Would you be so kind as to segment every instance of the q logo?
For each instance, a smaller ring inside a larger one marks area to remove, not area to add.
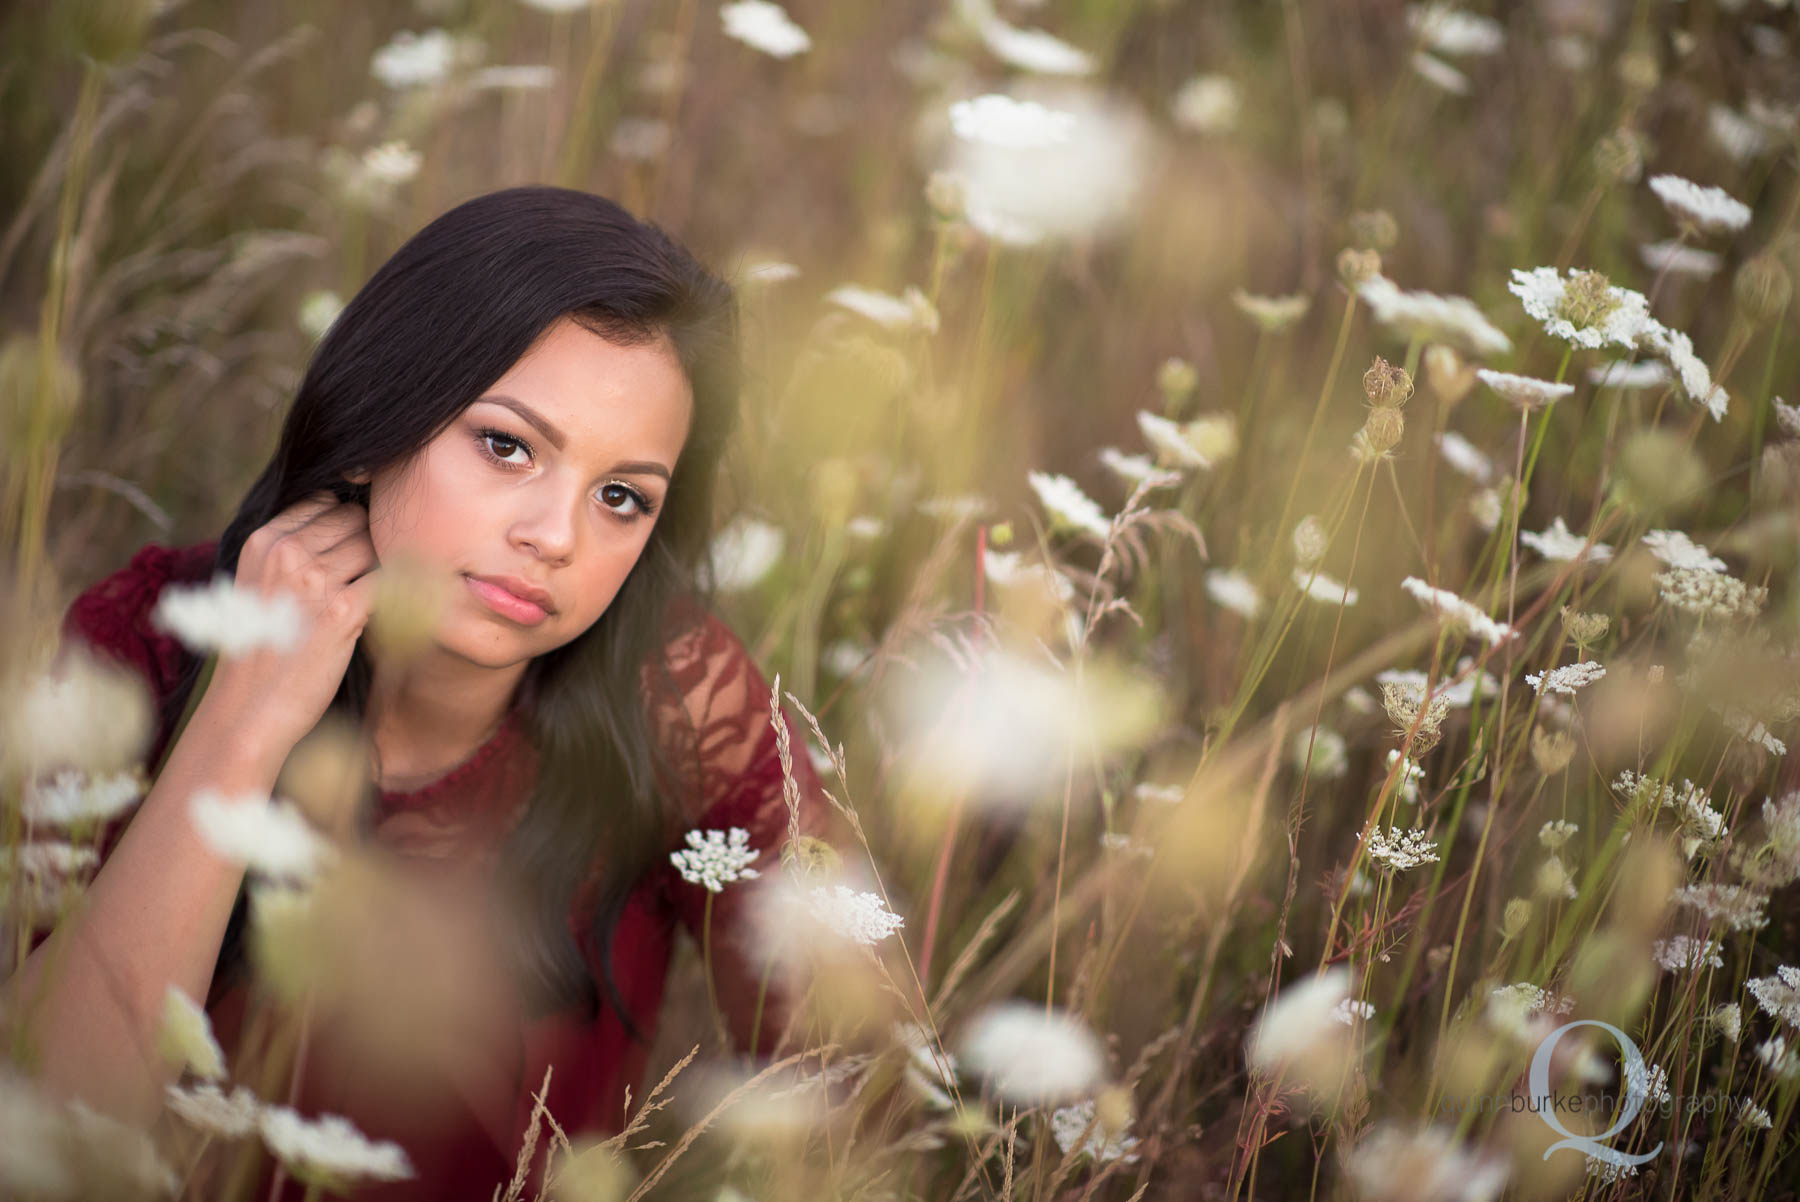
[[[1573,1148],[1603,1162],[1620,1167],[1639,1165],[1654,1160],[1663,1147],[1661,1142],[1649,1152],[1641,1155],[1629,1155],[1600,1142],[1620,1134],[1640,1112],[1647,1094],[1648,1075],[1641,1053],[1631,1038],[1619,1028],[1600,1020],[1577,1020],[1559,1026],[1546,1037],[1535,1052],[1529,1068],[1528,1083],[1532,1099],[1539,1104],[1539,1114],[1553,1129],[1565,1137],[1545,1150],[1544,1159],[1561,1148]],[[1582,1026],[1601,1027],[1613,1036],[1623,1052],[1625,1089],[1623,1103],[1613,1125],[1597,1135],[1581,1135],[1567,1129],[1559,1120],[1550,1086],[1550,1064],[1555,1046],[1565,1033]]]

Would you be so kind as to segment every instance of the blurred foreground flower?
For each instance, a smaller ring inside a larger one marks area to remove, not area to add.
[[[22,812],[27,821],[40,826],[63,827],[104,823],[135,805],[145,793],[146,785],[141,769],[96,776],[73,769],[64,769],[48,779],[35,782],[28,787],[22,803]]]
[[[1550,527],[1542,532],[1522,531],[1519,536],[1520,542],[1536,551],[1547,560],[1562,562],[1585,558],[1588,562],[1605,562],[1613,557],[1613,548],[1605,543],[1595,542],[1590,545],[1587,540],[1571,532],[1561,516],[1557,516]]]
[[[735,0],[719,9],[725,35],[776,58],[787,58],[809,49],[813,45],[808,34],[793,21],[782,7],[767,0]]]
[[[1409,1202],[1488,1202],[1499,1197],[1509,1173],[1503,1160],[1469,1151],[1451,1128],[1435,1125],[1412,1129],[1388,1122],[1377,1124],[1349,1153],[1345,1170],[1361,1196],[1371,1199],[1391,1199]]]
[[[388,87],[397,90],[437,83],[446,78],[459,58],[457,42],[448,31],[438,28],[419,35],[407,30],[399,32],[373,55],[371,70],[377,79]]]
[[[210,584],[194,587],[175,585],[164,588],[150,619],[156,628],[174,635],[189,648],[203,655],[215,651],[224,656],[239,656],[264,647],[285,651],[297,645],[304,633],[304,617],[295,598],[283,592],[269,597],[239,586],[221,573]]]
[[[1170,105],[1176,125],[1195,132],[1209,134],[1227,133],[1236,128],[1241,110],[1241,101],[1238,87],[1229,77],[1216,74],[1203,74],[1191,78],[1181,86]]]
[[[924,295],[915,287],[909,287],[901,297],[855,285],[842,285],[826,295],[826,302],[850,310],[888,329],[918,328],[930,332],[938,330],[938,315]]]
[[[225,1056],[214,1035],[206,1012],[179,987],[171,985],[166,989],[162,1016],[157,1038],[159,1051],[170,1064],[183,1071],[190,1071],[204,1080],[217,1081],[226,1074]]]
[[[1053,1111],[1051,1118],[1052,1136],[1065,1155],[1076,1153],[1100,1163],[1116,1161],[1125,1164],[1136,1164],[1141,1158],[1134,1150],[1140,1141],[1124,1132],[1124,1127],[1109,1130],[1098,1114],[1095,1100],[1088,1099]]]
[[[1495,19],[1463,11],[1443,2],[1424,5],[1410,5],[1406,11],[1406,22],[1409,29],[1434,51],[1453,56],[1486,56],[1498,53],[1505,41],[1503,28]]]
[[[1265,1075],[1281,1074],[1289,1083],[1312,1088],[1326,1095],[1334,1093],[1348,1075],[1354,1053],[1350,1038],[1353,1033],[1334,1017],[1339,1006],[1349,999],[1349,968],[1339,965],[1286,986],[1251,1028],[1245,1048],[1250,1067]]]
[[[985,1009],[973,1019],[958,1043],[959,1060],[987,1080],[998,1096],[1019,1106],[1049,1105],[1094,1092],[1102,1080],[1105,1068],[1099,1041],[1082,1021],[1063,1011],[1046,1012],[1042,1005],[1024,1002],[1006,1002]]]
[[[990,0],[958,0],[957,8],[960,14],[973,25],[988,49],[999,59],[1021,69],[1051,75],[1084,75],[1092,73],[1097,67],[1093,56],[1042,30],[1017,28],[998,17]]]
[[[225,1138],[239,1138],[259,1129],[262,1105],[249,1089],[239,1086],[228,1096],[216,1084],[204,1083],[190,1090],[171,1084],[165,1088],[165,1101],[168,1109],[190,1125],[210,1135]]]
[[[1090,534],[1103,540],[1110,531],[1111,521],[1097,503],[1087,496],[1073,480],[1064,475],[1033,471],[1028,474],[1028,482],[1051,519],[1051,529],[1062,528]]]
[[[31,780],[66,768],[101,776],[138,768],[152,729],[150,700],[142,678],[113,661],[102,659],[79,641],[65,645],[47,671],[32,676],[0,697],[5,719],[0,722],[0,743],[7,772],[19,780]]]
[[[706,567],[714,587],[723,592],[743,591],[753,587],[766,577],[784,551],[786,538],[784,530],[750,515],[739,515],[713,538]]]
[[[266,1145],[297,1180],[337,1193],[363,1181],[394,1181],[410,1178],[415,1175],[403,1148],[391,1142],[369,1140],[347,1119],[330,1113],[310,1121],[285,1106],[268,1106],[260,1114],[260,1128]]]
[[[302,299],[297,318],[300,329],[316,342],[323,337],[343,309],[344,303],[337,293],[327,290],[316,290],[309,293]]]
[[[331,846],[318,835],[294,806],[254,794],[230,799],[209,788],[194,795],[191,805],[192,819],[203,840],[218,855],[271,878],[305,880],[312,878],[332,853]]]

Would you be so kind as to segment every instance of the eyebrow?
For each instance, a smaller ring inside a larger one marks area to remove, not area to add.
[[[536,410],[518,399],[502,394],[488,394],[477,399],[510,409],[535,428],[559,451],[566,448],[566,437],[561,430]],[[657,476],[667,481],[671,478],[669,469],[661,463],[643,460],[631,460],[615,464],[611,471],[624,474],[645,474]]]

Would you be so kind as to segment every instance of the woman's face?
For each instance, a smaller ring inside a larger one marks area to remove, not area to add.
[[[636,346],[615,345],[566,317],[552,325],[520,360],[436,437],[403,463],[376,473],[370,479],[370,534],[381,562],[409,559],[447,586],[447,608],[438,621],[435,644],[443,650],[480,666],[498,668],[522,663],[579,637],[604,612],[637,560],[655,524],[689,429],[692,407],[691,387],[666,337]],[[537,605],[517,597],[518,591],[542,590]]]

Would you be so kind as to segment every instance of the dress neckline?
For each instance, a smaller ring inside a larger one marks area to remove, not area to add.
[[[376,788],[383,810],[404,809],[430,803],[477,772],[500,752],[514,744],[521,735],[521,719],[520,706],[516,701],[489,738],[460,762],[436,778],[416,788],[397,790]]]

